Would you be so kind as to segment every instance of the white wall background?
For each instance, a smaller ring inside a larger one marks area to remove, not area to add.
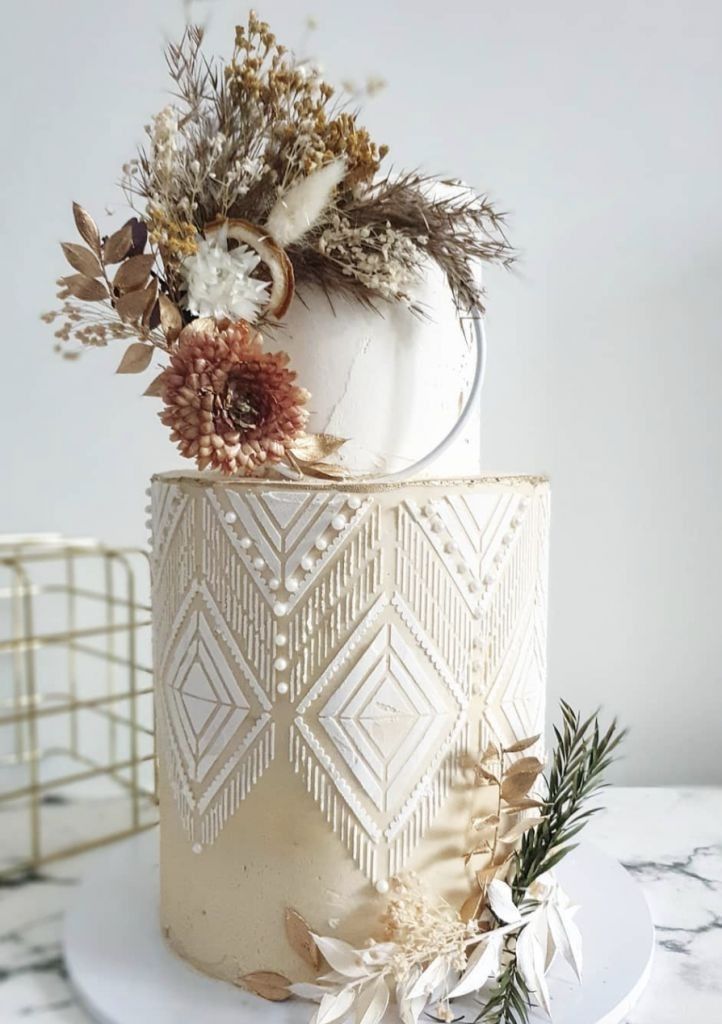
[[[368,105],[365,119],[379,140],[391,142],[395,163],[458,175],[493,194],[512,214],[513,237],[525,254],[520,273],[489,272],[489,334],[492,346],[484,409],[485,469],[549,471],[554,481],[549,694],[588,708],[601,701],[634,730],[616,778],[637,783],[722,782],[722,522],[722,347],[719,330],[722,311],[722,6],[712,0],[609,0],[603,5],[567,0],[445,0],[366,0],[362,2],[266,0],[259,10],[291,45],[302,39],[305,15],[314,14],[320,25],[305,49],[321,58],[331,79],[382,74],[390,86]],[[52,334],[36,317],[53,303],[53,280],[63,269],[56,241],[73,237],[69,200],[76,198],[100,215],[108,202],[124,213],[114,183],[151,113],[165,103],[161,41],[182,26],[181,4],[175,0],[25,0],[6,9],[0,47],[3,116],[0,220],[2,309],[0,531],[59,530],[142,544],[144,491],[150,473],[179,464],[149,401],[138,398],[138,378],[111,377],[119,352],[89,352],[79,364],[62,363],[51,353]],[[243,4],[221,1],[193,7],[210,20],[209,41],[227,53]]]

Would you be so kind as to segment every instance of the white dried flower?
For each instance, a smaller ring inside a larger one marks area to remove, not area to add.
[[[182,267],[187,286],[186,308],[194,315],[219,319],[227,318],[233,321],[242,320],[252,323],[257,319],[261,310],[266,304],[268,283],[252,276],[260,261],[258,254],[244,245],[239,245],[230,252],[227,247],[227,227],[222,227],[208,239],[199,239],[197,251],[183,262]]]

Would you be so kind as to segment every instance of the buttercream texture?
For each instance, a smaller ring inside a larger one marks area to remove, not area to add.
[[[461,902],[468,891],[463,855],[480,793],[464,778],[464,757],[494,739],[507,743],[544,730],[548,485],[543,479],[520,477],[333,486],[167,474],[152,482],[154,634],[161,806],[161,914],[167,937],[178,952],[209,973],[232,980],[249,971],[269,968],[300,979],[307,969],[286,942],[282,915],[287,906],[298,908],[314,930],[359,942],[378,932],[382,884],[398,872],[414,870],[451,900]]]

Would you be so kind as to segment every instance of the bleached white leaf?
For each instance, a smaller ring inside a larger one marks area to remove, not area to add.
[[[389,990],[385,978],[379,977],[371,984],[363,988],[356,1001],[355,1011],[356,1017],[356,1024],[380,1024],[386,1011],[389,1001]]]
[[[294,185],[279,197],[270,212],[265,227],[276,242],[284,248],[296,242],[312,228],[328,205],[334,190],[343,179],[346,169],[346,161],[342,158],[337,158],[309,175]]]
[[[423,971],[409,992],[409,998],[413,1000],[421,996],[430,996],[435,990],[445,979],[449,970],[449,966],[445,957],[435,957]]]
[[[412,998],[410,992],[420,973],[418,970],[404,984],[397,985],[396,997],[397,1005],[399,1014],[402,1024],[417,1024],[418,1020],[428,1001],[428,997],[423,995]]]
[[[313,934],[313,938],[322,955],[332,969],[347,978],[358,979],[366,976],[368,972],[362,962],[358,951],[349,944],[340,939],[321,936]]]
[[[489,905],[497,918],[505,923],[511,924],[521,921],[521,913],[513,901],[511,888],[506,882],[494,878],[487,887],[487,896]]]
[[[450,1000],[477,991],[492,977],[498,973],[500,965],[502,937],[491,933],[488,939],[479,943],[470,955],[465,971],[457,984],[449,993]]]
[[[566,909],[562,909],[553,903],[547,909],[547,916],[550,932],[556,949],[574,971],[579,981],[582,981],[582,942],[581,933],[573,918],[572,913]]]
[[[379,943],[377,942],[372,945],[358,951],[360,959],[364,964],[374,967],[381,965],[387,964],[392,956],[399,951],[399,946],[395,943],[391,942]]]
[[[517,939],[516,948],[516,959],[518,970],[530,993],[550,1017],[551,1013],[549,992],[545,977],[546,959],[546,931],[542,942],[538,930],[538,921],[535,914],[534,919],[522,929]]]
[[[304,982],[293,983],[288,986],[291,993],[302,999],[319,1002],[329,990],[323,986]]]
[[[312,1019],[311,1024],[335,1024],[346,1016],[353,1006],[356,996],[355,989],[348,987],[334,993],[330,993],[322,997],[319,1007]]]

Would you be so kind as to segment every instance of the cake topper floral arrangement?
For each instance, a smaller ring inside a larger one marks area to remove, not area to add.
[[[269,1000],[282,1001],[295,996],[318,1003],[310,1024],[339,1024],[352,1020],[362,1024],[381,1024],[392,1005],[402,1024],[416,1024],[420,1019],[471,1024],[526,1024],[535,1005],[551,1017],[551,1002],[546,973],[558,954],[582,980],[582,937],[574,919],[577,909],[556,881],[552,869],[577,846],[573,841],[600,806],[588,801],[604,784],[604,775],[625,735],[614,722],[603,732],[596,713],[585,720],[562,701],[562,726],[554,730],[556,743],[543,786],[538,786],[545,765],[529,752],[541,737],[533,736],[505,747],[493,743],[467,767],[473,786],[491,788],[496,795],[494,811],[474,818],[469,824],[476,841],[463,857],[472,876],[469,897],[457,909],[423,886],[415,875],[393,878],[382,922],[383,938],[356,949],[339,938],[315,934],[294,908],[286,909],[286,934],[292,947],[318,977],[315,983],[294,983],[273,970],[253,972],[239,979],[239,985]]]
[[[63,253],[74,272],[59,279],[61,308],[43,317],[57,324],[58,349],[69,359],[85,348],[132,338],[117,367],[120,373],[144,372],[158,355],[164,367],[144,393],[163,400],[162,420],[182,454],[204,468],[248,476],[280,462],[309,475],[338,476],[330,458],[344,440],[306,433],[308,392],[297,382],[286,353],[265,350],[261,333],[276,332],[296,293],[300,302],[309,288],[322,289],[331,304],[340,294],[383,312],[385,302],[404,303],[422,317],[425,310],[414,303],[413,286],[431,260],[441,267],[461,316],[483,307],[476,267],[481,260],[509,265],[515,257],[504,233],[503,218],[486,198],[455,182],[381,169],[388,147],[376,143],[311,64],[301,61],[276,41],[268,26],[251,13],[246,26],[237,26],[232,57],[227,63],[204,55],[202,28],[192,27],[165,52],[173,87],[173,100],[150,120],[146,147],[123,168],[122,186],[135,215],[117,231],[105,236],[85,208],[72,206],[81,243],[62,243]]]

